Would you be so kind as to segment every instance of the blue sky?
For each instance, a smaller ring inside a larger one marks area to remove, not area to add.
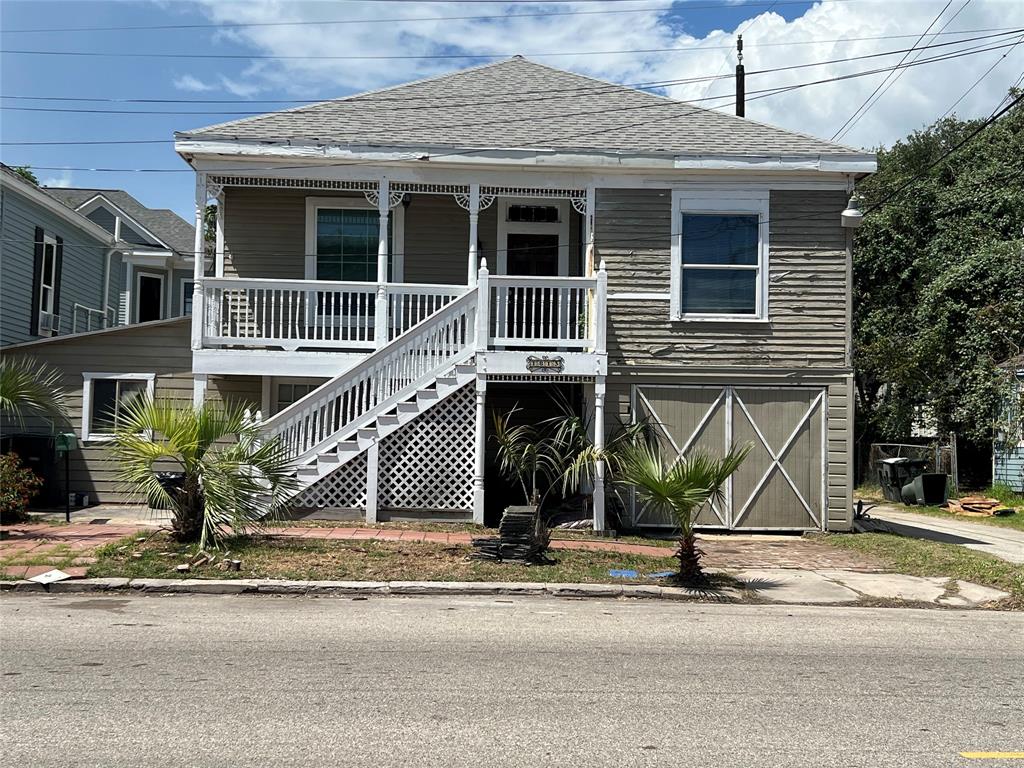
[[[789,2],[724,5],[721,0],[594,2],[555,5],[451,2],[274,2],[267,0],[188,2],[30,2],[6,0],[0,6],[3,49],[235,54],[245,56],[424,54],[522,53],[616,51],[675,46],[690,49],[680,54],[621,54],[538,57],[538,61],[626,83],[730,72],[734,62],[728,50],[738,29],[745,34],[748,68],[764,68],[907,48],[946,4],[929,0],[827,0],[818,4]],[[172,132],[232,119],[232,112],[259,112],[287,106],[256,101],[325,98],[404,81],[485,61],[478,58],[327,62],[35,56],[4,53],[0,65],[0,90],[6,96],[243,100],[233,104],[125,104],[4,100],[4,107],[190,111],[208,114],[100,114],[5,110],[0,115],[2,141],[165,140],[162,144],[95,146],[2,146],[2,158],[7,164],[30,164],[45,184],[125,188],[149,206],[171,208],[190,218],[193,181],[189,173],[111,173],[42,169],[46,167],[187,168],[171,147]],[[1023,45],[907,71],[842,141],[860,146],[878,146],[933,121],[993,63],[997,66],[956,108],[963,116],[985,115],[1024,67]],[[756,102],[748,110],[748,116],[828,138],[881,81],[880,75]],[[1024,27],[1024,4],[1002,0],[956,0],[930,31]],[[370,23],[222,29],[13,33],[33,28],[340,20]],[[400,20],[554,10],[643,10],[628,13],[442,21]],[[764,78],[748,88],[785,84],[853,71],[848,64]],[[672,96],[696,99],[709,93],[707,84],[675,89]],[[887,36],[891,39],[836,43],[839,38]],[[724,82],[710,93],[728,92],[732,82]],[[900,57],[896,55],[880,60],[893,65]]]

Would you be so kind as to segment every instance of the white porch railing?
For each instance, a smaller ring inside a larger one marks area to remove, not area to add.
[[[203,347],[237,346],[274,347],[293,350],[299,347],[373,349],[396,337],[466,292],[466,286],[394,284],[300,280],[283,281],[271,279],[204,278],[203,283]],[[386,311],[386,324],[379,323],[378,310]],[[386,329],[386,339],[379,339],[381,329]]]
[[[489,344],[493,346],[580,349],[592,349],[595,345],[594,331],[595,299],[599,280],[595,277],[543,277],[489,276],[490,298]]]
[[[102,329],[113,326],[116,320],[116,312],[113,307],[107,307],[106,311],[98,308],[93,308],[76,302],[73,306],[72,323],[72,333],[85,332]]]
[[[398,403],[445,370],[472,357],[478,293],[472,291],[451,302],[424,322],[394,339],[390,344],[368,356],[352,368],[277,414],[264,424],[264,435],[278,437],[294,458],[300,461],[314,457],[320,451],[371,424],[382,410]]]

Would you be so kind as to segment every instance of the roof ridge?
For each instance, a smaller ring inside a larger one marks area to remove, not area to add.
[[[289,114],[317,108],[334,103],[354,100],[364,97],[397,89],[445,79],[469,72],[476,71],[507,63],[524,57],[518,55],[503,59],[405,82],[390,85],[311,103],[285,109],[262,113],[241,118],[183,131],[175,131],[175,135],[188,136],[198,132],[206,132],[227,126],[243,124],[273,115]]]

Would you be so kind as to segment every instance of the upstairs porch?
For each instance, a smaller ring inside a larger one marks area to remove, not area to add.
[[[199,173],[197,211],[213,199],[217,203],[216,243],[213,275],[195,275],[192,345],[197,373],[278,373],[282,364],[303,375],[333,375],[388,344],[469,291],[477,292],[474,326],[479,330],[478,359],[495,372],[527,374],[553,364],[536,362],[537,353],[558,353],[563,372],[591,376],[605,373],[606,281],[589,245],[593,224],[593,192],[585,189],[537,188],[403,182],[251,177]]]

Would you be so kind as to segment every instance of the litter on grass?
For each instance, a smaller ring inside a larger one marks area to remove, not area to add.
[[[610,576],[618,578],[626,578],[635,579],[639,577],[637,570],[625,569],[612,569],[608,571]]]

